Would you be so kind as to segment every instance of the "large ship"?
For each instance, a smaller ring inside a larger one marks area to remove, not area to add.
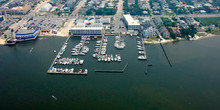
[[[18,43],[20,41],[32,40],[36,39],[40,32],[40,28],[35,28],[37,29],[29,30],[25,29],[21,30],[16,33],[15,37]]]

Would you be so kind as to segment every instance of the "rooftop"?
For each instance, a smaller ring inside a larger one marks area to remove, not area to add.
[[[139,20],[134,20],[130,14],[125,14],[127,15],[123,15],[126,20],[128,23],[128,25],[140,25]]]
[[[32,30],[26,29],[21,29],[15,34],[26,34],[35,32],[35,29],[30,29]]]
[[[102,30],[104,28],[102,27],[74,27],[69,30],[77,30],[75,29],[84,30]]]

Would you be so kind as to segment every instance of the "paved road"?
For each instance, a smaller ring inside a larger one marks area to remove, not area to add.
[[[85,4],[87,0],[84,0],[80,1],[74,10],[71,15],[72,15],[74,16],[69,16],[67,19],[67,20],[64,26],[61,30],[62,31],[60,31],[56,34],[59,36],[68,36],[70,28],[72,27],[75,21],[78,17],[78,15],[79,9],[80,9],[85,6]]]
[[[114,20],[113,19],[114,29],[113,27],[114,31],[112,32],[116,33],[125,32],[126,30],[126,29],[123,22],[120,20],[122,18],[123,10],[123,0],[119,0],[118,4],[117,8],[118,6],[117,11],[113,18]],[[121,27],[123,28],[120,28]]]

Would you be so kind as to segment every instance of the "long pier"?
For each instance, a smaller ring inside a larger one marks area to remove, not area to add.
[[[98,72],[106,72],[119,73],[123,73],[127,67],[128,65],[128,63],[127,63],[122,70],[96,70],[96,69],[93,71]]]
[[[172,68],[172,65],[169,59],[163,46],[160,41],[160,45],[163,51],[168,62],[171,68]]]
[[[57,59],[58,56],[61,52],[62,48],[68,41],[70,37],[68,37],[62,46],[55,58],[50,66],[51,67],[53,67],[54,63]],[[48,68],[48,70],[49,70],[49,69]]]

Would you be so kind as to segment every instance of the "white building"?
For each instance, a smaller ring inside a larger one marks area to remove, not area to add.
[[[140,30],[140,25],[139,20],[134,20],[131,16],[130,14],[125,14],[127,15],[123,15],[123,20],[128,30]]]
[[[70,35],[100,35],[104,34],[104,30],[103,27],[73,27],[75,28],[71,28],[70,31]]]
[[[152,37],[156,35],[156,32],[155,27],[154,29],[151,25],[150,27],[144,30],[142,36],[143,34],[143,38],[148,38]]]
[[[49,12],[51,10],[52,6],[50,3],[48,3],[42,7],[40,11],[45,12]]]

